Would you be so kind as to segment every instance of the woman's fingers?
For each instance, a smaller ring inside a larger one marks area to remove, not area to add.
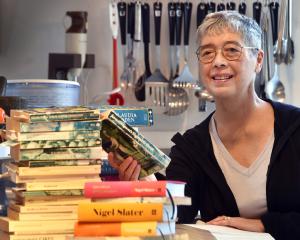
[[[140,171],[140,167],[137,162],[137,161],[132,158],[133,157],[129,157],[123,161],[119,166],[119,176],[120,180],[138,180],[138,178]]]

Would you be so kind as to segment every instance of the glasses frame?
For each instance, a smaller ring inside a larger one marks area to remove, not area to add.
[[[227,42],[229,43],[225,43],[221,48],[215,48],[215,55],[212,59],[211,61],[201,61],[200,56],[199,57],[200,53],[201,46],[199,46],[195,53],[197,57],[198,61],[204,64],[208,64],[213,62],[217,55],[217,50],[221,49],[222,56],[227,60],[230,61],[238,61],[240,58],[243,52],[243,49],[255,49],[257,51],[260,49],[256,47],[244,46],[243,46],[237,43],[233,42]],[[238,58],[234,59],[229,59],[225,56],[223,52],[224,48],[227,44],[234,44],[241,48],[240,54]]]

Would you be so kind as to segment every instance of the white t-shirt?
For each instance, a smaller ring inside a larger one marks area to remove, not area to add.
[[[215,156],[228,184],[234,195],[241,217],[250,218],[258,218],[267,211],[266,194],[266,185],[267,171],[274,142],[274,132],[270,137],[265,147],[256,160],[248,168],[241,165],[231,155],[223,144],[217,132],[214,118],[212,117],[210,121],[209,130]]]

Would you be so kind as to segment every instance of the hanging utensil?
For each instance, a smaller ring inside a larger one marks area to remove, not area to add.
[[[178,2],[174,5],[176,6],[176,10],[175,27],[175,36],[176,54],[175,58],[176,62],[175,69],[175,74],[173,78],[173,80],[179,76],[180,62],[180,48],[181,42],[182,18],[183,14],[182,7],[182,3]]]
[[[279,3],[274,1],[270,3],[269,4],[270,14],[272,26],[272,34],[273,44],[274,46],[276,42],[278,37],[278,19]]]
[[[207,14],[212,13],[216,11],[216,3],[211,1],[207,3]]]
[[[229,10],[234,11],[236,8],[236,3],[231,1],[229,2],[227,2],[226,5],[226,9]]]
[[[217,11],[224,11],[226,8],[224,2],[223,1],[221,2],[217,5]]]
[[[201,24],[208,12],[208,5],[206,3],[202,2],[201,1],[198,5],[197,10],[197,19],[196,17],[197,23],[197,29],[200,24]]]
[[[136,69],[136,60],[134,57],[134,38],[135,32],[134,28],[135,24],[135,2],[130,2],[132,3],[128,3],[127,20],[127,56],[125,62],[126,60],[127,66],[126,66],[128,73],[128,87],[132,87],[134,83],[136,80],[136,74],[137,76]]]
[[[127,59],[127,54],[126,35],[126,31],[127,11],[127,6],[126,2],[122,1],[121,1],[117,3],[118,8],[118,12],[120,29],[121,41],[122,50],[123,60],[123,71],[120,77],[121,83],[121,87],[126,89],[128,87],[129,79],[129,75]]]
[[[261,13],[262,7],[262,3],[258,1],[255,1],[253,4],[253,17],[258,24],[260,25]]]
[[[245,2],[246,1],[240,1],[238,8],[238,12],[241,14],[246,15],[247,6]]]
[[[175,43],[176,13],[176,4],[173,2],[169,2],[168,5],[168,11],[169,29],[169,33],[170,49],[169,53],[170,61],[170,76],[168,92],[167,99],[167,110],[165,113],[166,115],[173,116],[180,114],[186,110],[188,108],[189,102],[188,96],[185,90],[181,88],[176,88],[172,87],[172,82],[174,78],[174,61],[173,63],[175,49],[174,48]]]
[[[113,82],[112,86],[114,90],[115,89],[119,88],[118,83],[118,57],[117,46],[118,26],[118,16],[117,5],[115,1],[111,1],[109,5],[110,22],[111,32],[112,30],[113,46]],[[107,100],[110,105],[124,105],[124,99],[122,95],[118,92],[117,92],[110,95],[108,100]]]
[[[155,29],[156,61],[156,68],[154,72],[150,77],[146,79],[145,85],[146,101],[146,105],[151,107],[155,113],[163,113],[166,111],[167,101],[168,89],[169,83],[165,76],[162,73],[160,69],[160,40],[161,25],[162,7],[162,3],[157,1],[153,3],[154,25]]]
[[[286,0],[282,0],[281,3],[279,10],[279,14],[278,33],[278,37],[275,46],[275,51],[274,53],[275,61],[278,65],[279,64],[284,61],[287,51],[286,46],[287,48],[287,44],[285,36],[286,28],[286,8],[287,4]]]
[[[179,87],[192,89],[198,87],[198,84],[196,80],[191,73],[188,64],[188,56],[189,38],[190,26],[192,7],[192,3],[190,2],[186,2],[183,4],[184,28],[184,65],[183,69],[181,73],[173,82],[173,87]]]
[[[265,54],[265,59],[263,69],[265,68],[267,72],[267,78],[265,92],[266,92],[266,96],[272,100],[277,101],[283,102],[285,99],[285,90],[283,85],[279,79],[278,68],[277,64],[274,63],[273,53],[274,51],[273,46],[273,39],[271,18],[270,13],[267,8],[267,6],[265,6],[263,10],[261,23],[262,21],[262,27],[264,39],[265,48],[267,48]]]
[[[293,63],[292,62],[294,58],[294,43],[292,39],[292,0],[287,0],[287,15],[286,19],[287,27],[286,26],[287,34],[287,52],[284,61],[287,64]]]
[[[135,86],[135,95],[137,100],[140,101],[145,101],[145,80],[149,77],[151,76],[151,72],[149,60],[149,56],[150,28],[150,7],[148,3],[144,3],[141,7],[142,19],[143,43],[144,41],[144,60],[145,70],[143,74],[139,78]]]

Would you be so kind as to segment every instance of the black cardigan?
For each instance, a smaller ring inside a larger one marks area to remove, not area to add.
[[[184,206],[179,208],[178,216],[179,223],[193,223],[199,209],[201,213],[201,220],[208,221],[220,215],[233,216],[239,216],[239,211],[233,194],[227,183],[214,155],[212,144],[209,133],[209,122],[212,114],[200,124],[187,131],[182,135],[178,133],[171,139],[175,144],[171,149],[170,156],[172,160],[166,170],[166,175],[168,179],[186,181],[186,195],[192,197],[192,206]],[[293,106],[267,100],[273,107],[275,116],[274,131],[275,135],[275,139],[267,174],[266,194],[268,211],[261,218],[265,228],[266,232],[270,233],[275,239],[300,239],[300,109]]]

